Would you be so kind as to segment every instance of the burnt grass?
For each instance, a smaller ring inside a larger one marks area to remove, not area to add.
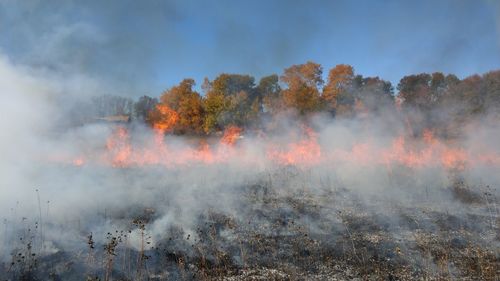
[[[345,188],[316,188],[313,193],[307,185],[290,190],[284,186],[272,186],[262,181],[257,184],[250,184],[240,189],[237,215],[218,212],[209,208],[197,217],[195,233],[189,233],[180,226],[170,226],[161,240],[153,244],[148,233],[148,225],[159,216],[150,206],[139,206],[127,217],[116,218],[130,221],[130,227],[125,229],[110,229],[103,242],[96,242],[87,234],[82,233],[82,251],[61,251],[48,255],[26,257],[26,247],[13,254],[12,262],[1,264],[0,277],[4,280],[500,280],[500,220],[497,200],[491,187],[470,187],[461,182],[439,191],[440,197],[426,192],[413,192],[409,198],[397,200],[375,195],[365,196]],[[141,229],[143,250],[133,249],[127,243],[131,229]],[[452,203],[440,204],[444,195]]]

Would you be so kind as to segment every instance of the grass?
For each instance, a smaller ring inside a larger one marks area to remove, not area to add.
[[[298,189],[285,189],[270,176],[266,181],[240,188],[238,208],[232,212],[222,212],[212,207],[197,214],[194,231],[185,229],[183,225],[169,224],[159,240],[153,241],[151,236],[152,224],[159,216],[151,206],[144,206],[143,211],[133,211],[134,217],[119,218],[129,223],[121,224],[124,228],[111,229],[101,238],[90,232],[82,237],[82,254],[77,250],[41,256],[33,244],[40,236],[38,227],[29,228],[27,224],[19,231],[20,237],[12,254],[12,263],[1,265],[0,276],[3,280],[83,280],[219,280],[382,280],[500,280],[500,217],[498,213],[496,191],[491,187],[468,187],[461,183],[459,187],[446,190],[461,208],[447,209],[432,200],[433,196],[415,197],[413,202],[393,202],[376,196],[364,202],[356,192],[341,188],[319,190],[301,183]],[[138,246],[131,247],[131,234],[134,230],[138,235]],[[112,222],[119,219],[107,216],[107,221]]]

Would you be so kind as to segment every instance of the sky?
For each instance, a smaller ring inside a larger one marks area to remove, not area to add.
[[[0,0],[0,54],[13,63],[42,71],[64,75],[82,75],[101,80],[109,94],[137,97],[143,95],[159,96],[162,91],[178,83],[184,78],[194,78],[199,87],[205,77],[212,79],[221,73],[251,74],[257,78],[274,73],[281,74],[284,68],[311,60],[323,65],[325,76],[329,69],[340,63],[351,64],[357,73],[366,76],[378,76],[395,84],[405,75],[439,71],[453,73],[462,78],[475,73],[481,73],[500,68],[500,1],[464,0],[383,1],[361,0],[342,1],[262,0],[243,1],[213,0],[196,1],[186,0],[173,1],[99,0],[76,1],[72,0]]]

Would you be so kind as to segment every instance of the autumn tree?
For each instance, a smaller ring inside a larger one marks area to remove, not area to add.
[[[322,72],[322,68],[320,64],[309,61],[306,64],[294,65],[284,70],[284,74],[280,77],[281,81],[287,85],[287,88],[282,91],[283,101],[285,106],[296,109],[301,114],[306,114],[318,110],[320,107],[320,93],[319,88],[323,85]]]
[[[160,102],[163,106],[167,106],[176,112],[178,116],[177,122],[174,126],[174,132],[179,133],[198,133],[202,132],[204,120],[204,111],[202,99],[198,92],[193,90],[195,83],[193,79],[184,79],[179,85],[175,86],[164,92],[160,98]]]
[[[324,109],[332,113],[334,113],[337,106],[337,100],[345,101],[349,99],[348,91],[353,83],[354,75],[354,70],[352,66],[344,64],[337,65],[329,71],[327,83],[323,89],[322,96],[322,100]],[[345,96],[341,96],[342,93]],[[344,104],[341,106],[345,106]]]
[[[158,103],[154,109],[150,112],[149,119],[151,123],[153,128],[159,132],[163,133],[172,132],[174,131],[178,123],[179,117],[178,113],[167,105],[160,103]]]
[[[491,112],[500,114],[500,71],[494,71],[481,75],[474,75],[461,80],[452,74],[446,75],[440,72],[415,74],[403,77],[397,86],[398,94],[396,101],[391,83],[378,77],[365,77],[355,74],[352,66],[344,64],[337,65],[329,71],[326,85],[323,86],[321,65],[310,61],[304,64],[294,65],[285,69],[281,77],[275,74],[262,77],[257,86],[254,79],[251,75],[231,74],[221,74],[212,81],[206,79],[202,86],[205,96],[201,97],[193,88],[195,84],[193,79],[185,79],[179,84],[162,93],[159,104],[156,99],[145,96],[140,98],[134,105],[135,116],[153,124],[164,131],[173,131],[177,133],[214,133],[232,126],[243,127],[264,125],[260,120],[267,120],[272,122],[274,118],[265,118],[290,108],[303,115],[322,110],[328,111],[337,117],[367,116],[398,107],[401,103],[403,110],[392,112],[404,118],[417,136],[426,128],[433,128],[440,132],[455,131],[471,116]],[[129,99],[107,96],[94,99],[94,107],[98,115],[119,114],[131,114]],[[453,127],[448,124],[458,125]]]

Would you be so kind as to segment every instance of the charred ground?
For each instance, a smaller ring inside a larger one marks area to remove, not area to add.
[[[495,190],[488,186],[470,186],[458,180],[450,187],[427,190],[411,190],[409,186],[404,191],[409,196],[397,201],[383,194],[374,193],[368,196],[344,187],[338,182],[324,181],[314,188],[304,181],[297,185],[297,178],[302,178],[306,172],[290,167],[262,176],[262,180],[237,188],[239,197],[235,215],[209,208],[199,214],[193,230],[184,229],[181,225],[170,225],[162,239],[154,241],[150,234],[150,224],[160,218],[155,210],[147,206],[136,206],[125,213],[119,212],[107,214],[103,222],[108,230],[102,242],[95,242],[95,236],[82,230],[78,239],[82,245],[76,251],[64,250],[39,256],[36,247],[36,230],[27,230],[20,238],[18,250],[12,253],[12,261],[2,265],[1,275],[4,280],[81,280],[84,275],[89,280],[345,280],[350,279],[367,280],[438,280],[449,279],[472,280],[498,280],[499,270],[500,218]],[[139,231],[140,245],[137,249],[130,246],[131,231]],[[108,225],[122,225],[120,229]],[[445,196],[451,200],[442,201]]]

